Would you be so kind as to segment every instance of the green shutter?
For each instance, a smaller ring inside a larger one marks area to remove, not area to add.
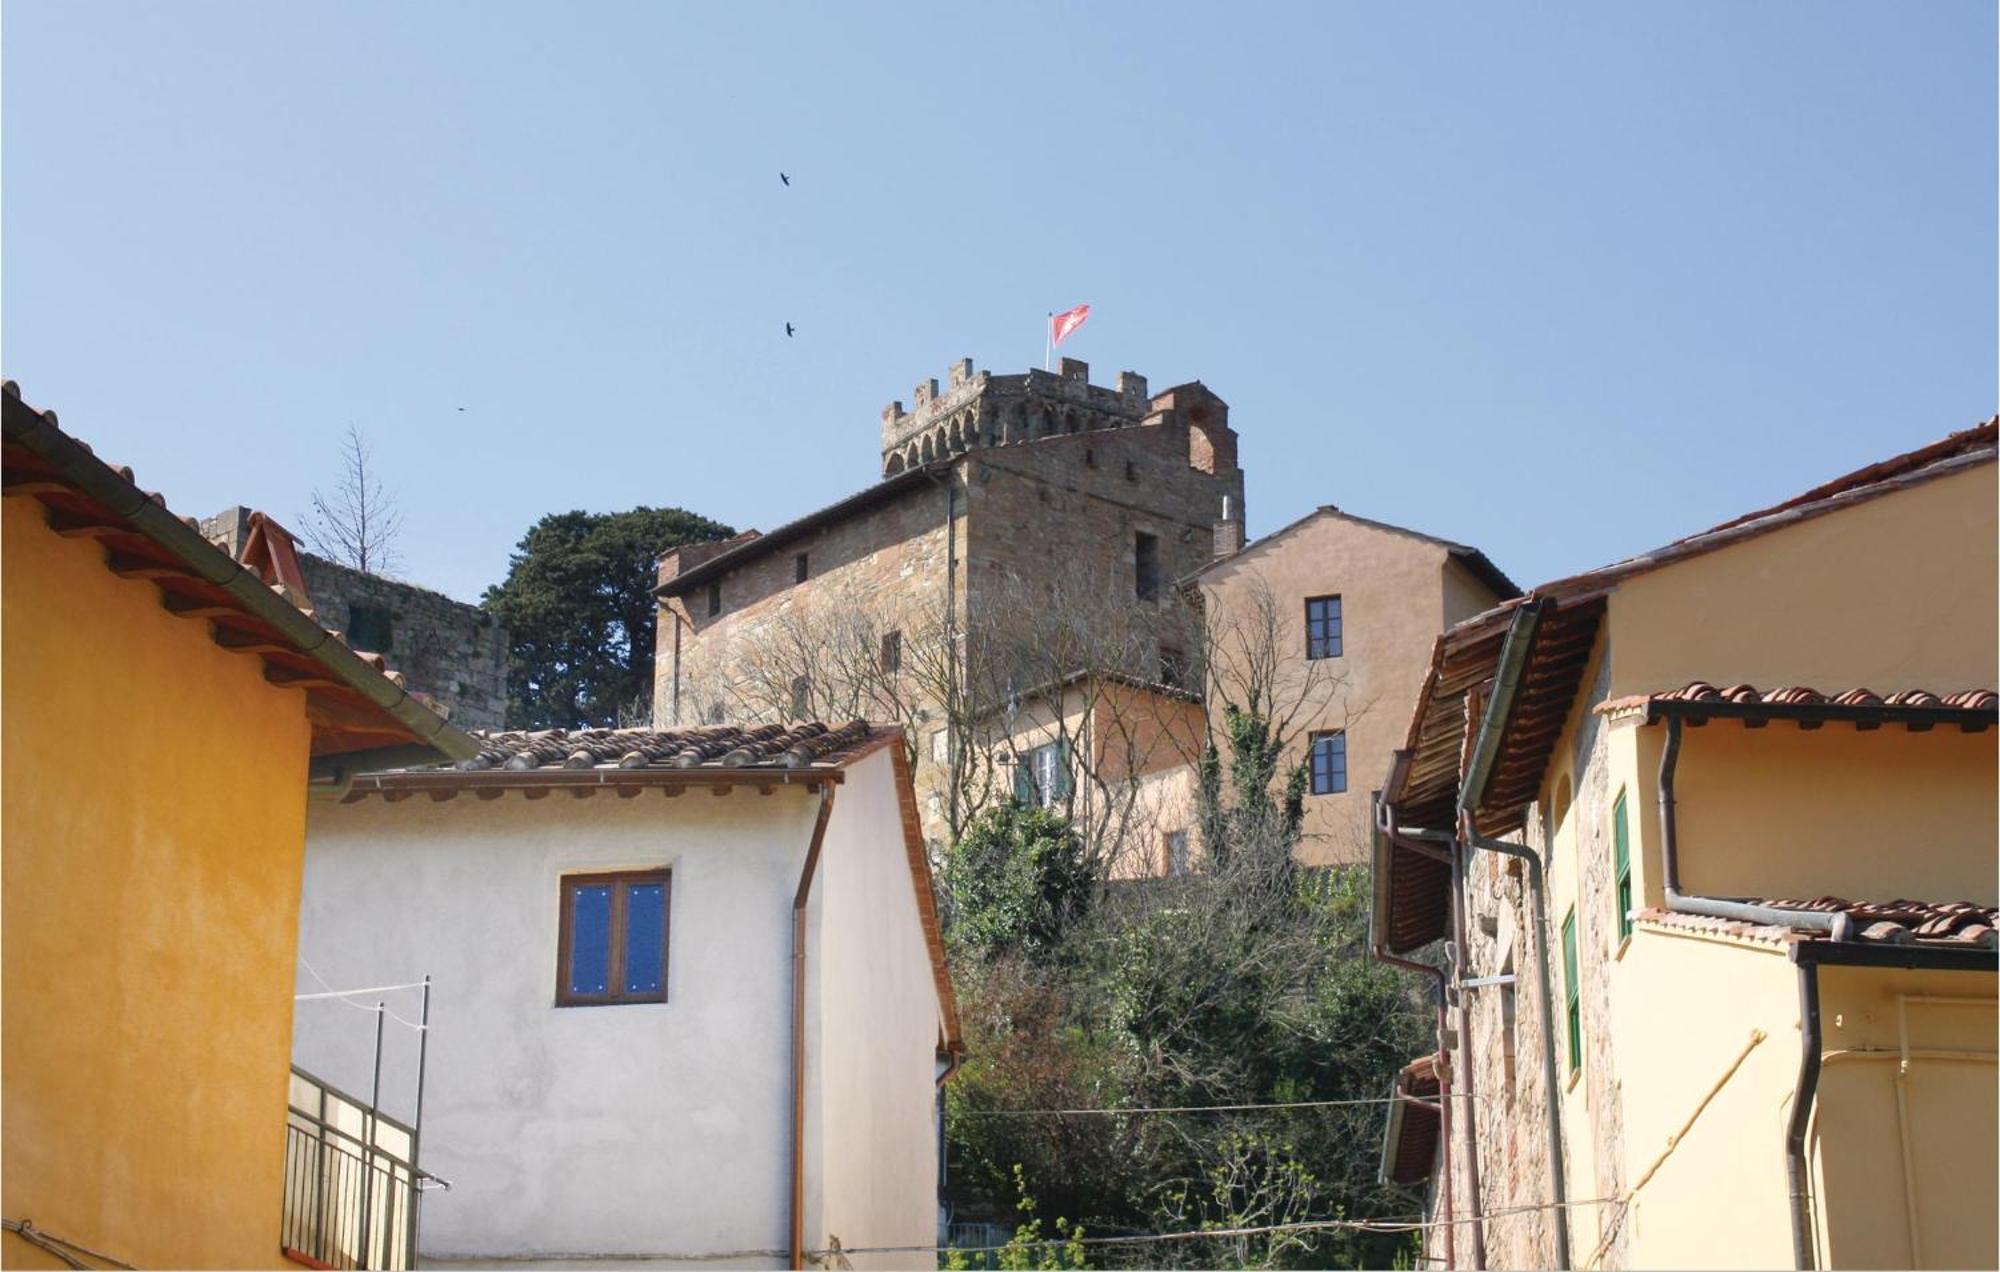
[[[1034,799],[1033,768],[1032,752],[1017,753],[1014,778],[1014,799],[1023,806],[1032,807],[1038,802]]]
[[[1070,738],[1063,736],[1058,743],[1057,772],[1055,782],[1056,789],[1054,798],[1058,800],[1067,800],[1071,793],[1071,776],[1070,772],[1071,752]]]
[[[1630,848],[1626,793],[1621,789],[1614,803],[1613,815],[1614,863],[1614,894],[1617,908],[1615,929],[1621,941],[1630,935],[1632,928],[1630,913],[1632,906],[1630,875]]]
[[[1578,981],[1578,963],[1575,914],[1573,909],[1563,922],[1562,934],[1567,1010],[1569,1067],[1573,1072],[1581,1067],[1580,989]]]

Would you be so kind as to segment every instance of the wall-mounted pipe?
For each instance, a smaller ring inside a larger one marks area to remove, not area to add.
[[[1790,954],[1798,967],[1801,1032],[1800,1064],[1786,1136],[1786,1162],[1795,1268],[1808,1271],[1815,1267],[1806,1150],[1806,1138],[1822,1065],[1822,1040],[1817,960],[1801,954],[1810,947],[1794,944]]]
[[[1476,1070],[1470,1015],[1462,985],[1468,961],[1466,926],[1466,875],[1463,851],[1454,846],[1451,857],[1453,883],[1452,904],[1454,963],[1454,977],[1448,991],[1456,1005],[1459,1026],[1458,1041],[1464,1069],[1462,1086],[1466,1097],[1465,1129],[1467,1138],[1466,1176],[1468,1189],[1474,1269],[1484,1269],[1486,1261],[1477,1140]]]
[[[1453,835],[1402,827],[1395,822],[1393,806],[1378,800],[1375,815],[1378,830],[1396,846],[1450,866],[1453,872],[1452,913],[1457,965],[1461,978],[1466,960],[1465,945],[1462,853]],[[1479,1170],[1477,1103],[1473,1098],[1474,1074],[1469,1013],[1461,992],[1456,996],[1459,1018],[1459,1045],[1464,1061],[1466,1099],[1467,1178],[1474,1267],[1484,1269],[1486,1260],[1482,1185]],[[1380,961],[1436,977],[1439,1002],[1439,1050],[1444,1052],[1444,1020],[1449,982],[1442,970],[1395,957],[1379,942],[1372,948]],[[1449,1122],[1440,1127],[1446,1136],[1446,1159],[1450,1158]]]
[[[790,1268],[797,1272],[804,1267],[805,1239],[804,1187],[807,958],[807,905],[820,859],[824,836],[830,818],[836,787],[821,785],[819,807],[792,906],[791,1099]]]
[[[1432,992],[1436,1006],[1436,1047],[1445,1064],[1439,1074],[1439,1096],[1440,1138],[1443,1149],[1442,1177],[1443,1215],[1445,1261],[1448,1268],[1456,1268],[1455,1235],[1451,1163],[1451,1107],[1452,1101],[1451,1068],[1445,1046],[1446,1022],[1446,974],[1442,969],[1394,955],[1381,942],[1372,946],[1374,955],[1381,962],[1426,976],[1434,981]]]
[[[1681,743],[1682,718],[1672,714],[1664,718],[1666,737],[1659,768],[1657,793],[1662,852],[1662,894],[1668,911],[1717,917],[1769,926],[1789,927],[1826,932],[1834,941],[1854,940],[1854,920],[1845,911],[1823,912],[1774,907],[1739,898],[1727,898],[1685,893],[1680,888],[1677,834],[1675,779]]]
[[[1568,1227],[1566,1166],[1560,1121],[1561,1087],[1555,1056],[1556,1021],[1554,987],[1550,963],[1545,882],[1541,858],[1532,849],[1484,836],[1474,829],[1471,812],[1460,812],[1462,842],[1474,847],[1515,857],[1527,862],[1533,911],[1528,922],[1533,933],[1539,975],[1541,982],[1544,1025],[1542,1032],[1543,1071],[1547,1097],[1547,1129],[1553,1193],[1557,1268],[1568,1269],[1572,1266]]]

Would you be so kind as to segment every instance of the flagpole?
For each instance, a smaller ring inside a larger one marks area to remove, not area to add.
[[[1045,347],[1044,368],[1045,372],[1049,371],[1052,354],[1053,332],[1053,311],[1050,311],[1045,320]]]

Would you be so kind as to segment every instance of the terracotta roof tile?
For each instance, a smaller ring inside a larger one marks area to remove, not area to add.
[[[1812,900],[1764,899],[1751,902],[1776,909],[1821,913],[1843,912],[1854,918],[1858,940],[1870,944],[1917,945],[1996,949],[1996,927],[2000,927],[2000,910],[1970,902],[1927,902],[1904,899],[1884,902],[1856,902],[1829,896]],[[1778,944],[1828,939],[1823,933],[1782,926],[1648,908],[1638,911],[1637,919],[1660,926]]]
[[[1599,715],[1621,715],[1654,708],[1664,704],[1679,708],[1673,712],[1699,724],[1703,713],[1685,709],[1709,704],[1735,709],[1728,714],[1743,715],[1742,709],[1762,707],[1804,709],[1770,714],[1775,717],[1796,719],[1813,728],[1819,722],[1846,719],[1868,728],[1893,719],[1920,731],[1941,723],[1954,723],[1976,732],[2000,718],[2000,695],[1989,689],[1969,689],[1943,694],[1919,688],[1903,689],[1884,696],[1862,686],[1832,693],[1805,686],[1791,686],[1765,691],[1744,683],[1721,688],[1699,680],[1678,690],[1629,696],[1600,703],[1592,709]]]
[[[717,768],[794,768],[837,765],[878,740],[878,732],[862,719],[835,726],[814,722],[746,727],[721,725],[672,730],[646,728],[479,732],[470,734],[482,746],[478,755],[455,766],[459,771],[622,770]]]

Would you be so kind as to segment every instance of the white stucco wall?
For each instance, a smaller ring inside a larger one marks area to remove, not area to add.
[[[811,1147],[821,1183],[808,1210],[807,1243],[821,1249],[833,1235],[845,1249],[933,1244],[937,1217],[934,1067],[939,1036],[937,1000],[915,892],[900,833],[891,756],[885,748],[855,765],[837,796],[823,848],[815,932],[818,1087]],[[912,1253],[850,1255],[854,1268],[935,1268],[934,1254]]]
[[[425,1195],[419,1253],[425,1259],[558,1261],[565,1255],[693,1258],[711,1262],[737,1251],[786,1249],[788,1223],[790,906],[817,805],[806,790],[737,788],[720,797],[698,788],[679,796],[595,797],[408,799],[314,808],[309,828],[300,942],[305,959],[339,988],[435,977],[422,1161],[453,1188]],[[554,1008],[560,877],[570,872],[671,867],[667,1003],[608,1007]],[[373,1017],[333,1002],[306,1002],[296,1012],[294,1060],[303,1067],[365,1099],[370,1083]],[[875,867],[856,820],[874,782],[851,782],[840,798],[837,894]],[[383,1107],[394,1116],[412,1115],[415,1035],[391,1023],[385,1057]],[[905,1095],[857,1097],[929,1107],[929,1039]],[[881,990],[902,997],[927,967],[913,954],[910,970],[878,968]],[[860,1093],[890,1079],[843,1057],[838,1087]],[[926,1157],[908,1205],[929,1218],[934,1199]],[[902,864],[897,825],[882,813],[880,858]],[[900,1182],[905,1170],[894,1161],[843,1159],[843,1169],[879,1168]],[[416,994],[387,994],[392,1009],[416,1019]],[[915,998],[927,1014],[935,1009],[927,981]],[[850,1124],[838,1100],[828,1124]],[[321,988],[301,971],[300,993]],[[897,1038],[909,1028],[892,1008]]]

